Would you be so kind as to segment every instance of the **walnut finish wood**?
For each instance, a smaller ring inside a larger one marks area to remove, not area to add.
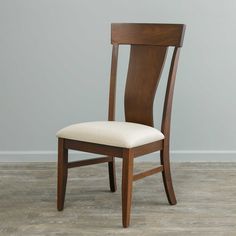
[[[67,169],[68,161],[68,149],[66,149],[64,143],[64,139],[59,138],[58,141],[58,173],[57,192],[57,208],[59,211],[63,210],[64,206],[65,196],[67,180],[68,172],[68,167]]]
[[[169,155],[169,146],[167,143],[163,150],[162,149],[160,153],[161,163],[163,167],[162,176],[164,184],[165,190],[169,204],[174,205],[177,203],[173,186],[172,182],[170,166]]]
[[[119,157],[123,159],[122,174],[122,218],[123,226],[128,227],[130,223],[130,217],[132,198],[132,188],[133,182],[147,176],[160,172],[162,172],[163,180],[167,197],[170,204],[176,204],[176,199],[172,183],[170,168],[169,153],[170,133],[171,113],[175,80],[180,50],[183,41],[185,26],[178,24],[112,24],[112,45],[113,43],[109,97],[108,121],[115,121],[116,81],[118,54],[119,44],[130,44],[131,48],[130,59],[125,92],[125,115],[126,121],[135,122],[151,126],[153,126],[153,103],[156,91],[166,57],[167,47],[171,46],[175,47],[171,63],[168,80],[163,111],[161,131],[162,131],[166,139],[132,148],[124,148],[73,140],[59,138],[58,143],[58,193],[57,204],[58,210],[62,210],[64,206],[65,194],[68,171],[69,168],[100,163],[104,162],[108,162],[108,168],[110,184],[110,188],[112,192],[116,191],[116,187],[115,164],[114,157]],[[160,150],[161,166],[144,172],[133,175],[133,164],[134,158],[143,155]],[[78,161],[68,163],[68,149],[77,150],[105,155],[107,157],[102,157],[97,159]]]
[[[130,59],[125,92],[125,115],[126,121],[130,122],[139,123],[150,126],[153,126],[153,104],[157,87],[159,82],[166,56],[166,47],[153,46],[147,45],[132,45],[130,53]]]
[[[178,63],[180,50],[179,48],[175,48],[173,54],[170,70],[168,80],[166,93],[164,105],[162,122],[162,126],[161,130],[165,136],[163,147],[163,151],[162,149],[160,154],[161,162],[162,166],[163,164],[163,170],[162,175],[166,193],[168,200],[171,205],[175,205],[177,202],[174,191],[172,181],[170,168],[169,153],[170,132],[171,118],[172,105],[174,89],[175,82]]]
[[[130,44],[149,45],[168,46],[172,46],[181,47],[183,42],[185,27],[185,25],[181,24],[149,24],[141,23],[143,24],[137,23],[113,23],[111,27],[112,34],[111,35],[111,40],[112,44]]]
[[[115,157],[111,157],[112,159],[112,161],[108,162],[108,166],[109,180],[110,190],[111,192],[115,192],[117,190],[116,177],[115,162]]]
[[[129,226],[130,222],[130,215],[131,209],[132,195],[133,175],[133,158],[134,160],[133,154],[131,149],[124,149],[123,159],[122,174],[122,217],[123,227],[126,228]]]
[[[163,140],[159,140],[161,141],[158,141],[146,144],[141,146],[135,147],[133,149],[134,156],[135,158],[140,156],[155,152],[155,151],[159,151],[162,150],[163,146]]]
[[[133,181],[135,181],[151,175],[158,173],[163,171],[163,166],[160,166],[155,168],[139,173],[134,175],[133,177]]]
[[[171,115],[173,98],[175,81],[176,77],[178,62],[179,60],[180,48],[175,48],[173,54],[172,58],[171,65],[168,78],[166,93],[165,98],[163,110],[162,125],[161,130],[165,137],[165,141],[167,138],[169,141],[170,133]]]
[[[118,55],[119,45],[113,45],[112,52],[111,70],[110,77],[110,82],[109,99],[108,118],[109,121],[114,121],[115,119],[116,91],[116,85],[117,71]],[[113,157],[111,162],[108,162],[108,163],[109,183],[111,192],[115,192],[117,189],[116,179],[115,164],[115,158]]]
[[[80,141],[65,139],[65,146],[67,149],[78,150],[85,152],[87,152],[99,154],[110,156],[122,157],[122,148],[99,144],[92,143]]]
[[[110,162],[114,159],[111,157],[102,157],[98,158],[94,158],[85,160],[77,161],[69,162],[67,165],[68,168],[71,168],[84,166],[96,164],[107,162]]]
[[[117,71],[118,55],[119,45],[113,45],[112,52],[112,56],[110,81],[109,99],[108,117],[109,122],[110,121],[114,121],[115,119],[115,109],[116,95]]]

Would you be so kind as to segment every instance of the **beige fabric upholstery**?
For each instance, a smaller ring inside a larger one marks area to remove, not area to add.
[[[149,126],[144,125],[135,123],[128,122],[106,121],[98,121],[94,122],[90,122],[80,123],[69,126],[62,129],[57,133],[57,137],[75,140],[88,142],[113,146],[119,147],[130,148],[138,146],[160,140],[164,139],[164,135],[158,130]]]

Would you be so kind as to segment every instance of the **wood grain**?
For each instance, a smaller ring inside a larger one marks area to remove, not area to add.
[[[129,65],[125,91],[125,115],[126,121],[130,122],[139,123],[150,126],[153,126],[153,104],[158,84],[166,57],[166,47],[151,46],[145,45],[132,45],[131,48]]]
[[[112,38],[111,40],[112,44],[131,44],[148,45],[171,46],[181,47],[183,43],[183,39],[185,30],[185,25],[181,24],[161,24],[129,23],[113,23],[111,27],[112,34]]]
[[[117,71],[118,55],[119,45],[113,45],[112,52],[112,59],[111,66],[110,81],[109,98],[108,118],[109,121],[114,121],[115,119],[115,109],[116,95]]]
[[[78,161],[69,162],[67,165],[68,168],[71,168],[84,166],[96,164],[107,162],[110,162],[114,159],[111,157],[97,157],[99,158],[94,158]]]
[[[163,166],[160,166],[155,168],[139,173],[134,175],[133,177],[133,181],[138,181],[136,180],[142,179],[148,176],[151,176],[152,175],[163,171]]]
[[[158,140],[160,141],[157,141],[150,143],[140,146],[134,147],[133,150],[134,156],[135,158],[141,156],[151,153],[153,153],[153,152],[162,150],[163,146],[163,140]]]
[[[119,147],[110,146],[106,145],[93,143],[80,141],[75,140],[65,139],[65,146],[67,149],[78,150],[85,152],[89,152],[92,153],[105,155],[110,156],[122,157],[123,153],[123,149]]]
[[[132,195],[133,175],[133,158],[134,160],[133,154],[131,149],[124,149],[123,158],[122,177],[122,217],[123,227],[126,228],[129,226],[130,222],[130,216],[132,199]]]
[[[118,57],[119,45],[115,44],[112,48],[112,56],[111,65],[110,80],[109,99],[108,116],[108,120],[110,121],[114,121],[115,119],[116,98],[116,93],[117,73],[117,69]],[[117,189],[116,178],[115,163],[115,159],[116,158],[112,157],[112,161],[108,163],[109,183],[111,192],[115,192]]]
[[[178,63],[180,50],[179,48],[175,48],[172,59],[169,75],[168,79],[167,88],[164,105],[162,122],[162,126],[161,130],[165,136],[163,147],[160,154],[161,162],[163,166],[163,170],[162,175],[166,193],[167,197],[168,200],[171,205],[175,205],[177,202],[173,187],[171,175],[170,164],[170,156],[169,152],[170,134],[171,116],[173,97],[175,81]]]
[[[58,168],[57,195],[57,207],[58,211],[62,211],[64,207],[65,196],[68,173],[68,169],[67,167],[68,161],[68,149],[65,148],[65,140],[61,138],[59,138],[58,141]]]

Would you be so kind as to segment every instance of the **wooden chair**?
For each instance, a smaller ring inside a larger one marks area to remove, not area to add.
[[[113,44],[110,83],[108,121],[93,122],[89,122],[72,125],[61,130],[57,133],[58,141],[58,180],[57,207],[59,211],[63,210],[64,204],[68,170],[70,168],[106,162],[108,162],[108,166],[110,185],[110,191],[116,192],[115,157],[123,158],[122,171],[122,215],[123,227],[128,227],[130,222],[130,218],[133,182],[161,171],[168,201],[172,205],[176,204],[176,199],[172,183],[170,168],[169,155],[170,128],[172,104],[174,87],[179,56],[184,37],[185,25],[179,24],[156,24],[116,23],[111,25],[111,43]],[[125,92],[125,122],[114,121],[115,117],[116,77],[117,71],[118,49],[121,44],[131,44],[129,67],[128,71]],[[168,46],[174,47],[169,73],[165,97],[162,119],[161,132],[153,127],[153,103],[157,87],[166,57]],[[133,172],[133,166],[134,158],[160,150],[160,166],[144,172],[135,174]],[[104,157],[78,161],[68,162],[68,149],[77,150],[105,155]]]

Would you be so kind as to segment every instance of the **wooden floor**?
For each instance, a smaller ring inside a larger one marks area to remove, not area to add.
[[[115,235],[154,236],[165,235],[169,236],[176,235],[184,236],[195,235],[199,236],[236,235],[236,163],[180,163],[172,165],[173,178],[178,202],[176,206],[168,206],[160,174],[143,179],[134,183],[133,204],[131,226],[127,229],[122,229],[121,218],[120,173],[120,164],[117,169],[118,179],[118,190],[115,194],[109,192],[108,180],[106,164],[75,169],[70,169],[65,207],[64,212],[56,212],[56,164],[11,164],[1,163],[0,168],[0,236],[11,235],[23,236],[34,235],[57,235],[70,236],[77,235],[96,236]],[[154,167],[154,163],[137,163],[136,170],[143,170]]]

